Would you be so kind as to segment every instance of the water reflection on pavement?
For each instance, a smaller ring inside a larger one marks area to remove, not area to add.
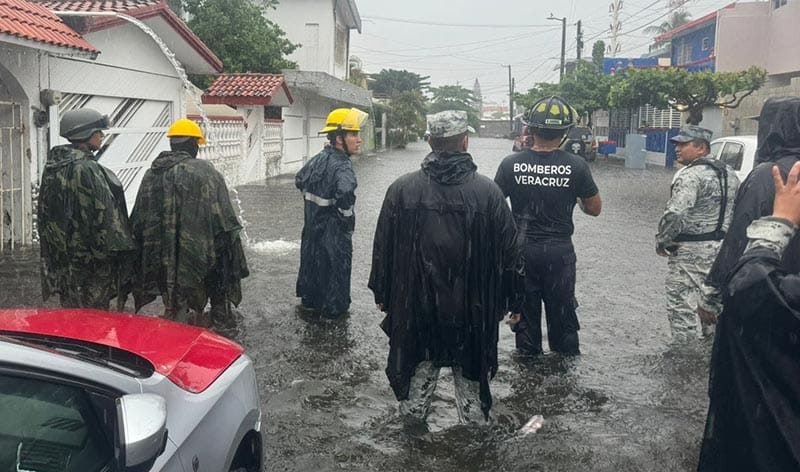
[[[252,244],[247,250],[251,276],[243,281],[242,330],[236,337],[255,361],[265,414],[267,470],[272,471],[595,471],[694,470],[705,417],[710,340],[687,345],[671,345],[664,306],[663,283],[667,264],[654,253],[653,233],[668,195],[672,172],[664,169],[627,170],[618,162],[595,161],[591,167],[604,201],[603,215],[595,219],[576,212],[577,291],[582,355],[571,359],[549,354],[535,359],[515,355],[512,334],[504,324],[500,330],[499,371],[492,384],[495,422],[489,427],[458,426],[451,378],[443,374],[427,425],[403,423],[397,416],[397,406],[384,374],[388,346],[367,283],[375,223],[386,188],[399,175],[417,169],[426,151],[423,143],[414,143],[409,148],[359,159],[355,164],[358,180],[351,308],[348,317],[335,321],[322,320],[299,307],[294,294],[302,219],[302,201],[289,176],[239,188]],[[41,305],[36,251],[30,249],[0,258],[0,307]],[[481,173],[493,177],[499,161],[510,152],[510,141],[474,138],[469,145]],[[543,415],[542,427],[527,435],[518,431],[535,415]],[[144,310],[155,315],[161,308],[155,303]]]

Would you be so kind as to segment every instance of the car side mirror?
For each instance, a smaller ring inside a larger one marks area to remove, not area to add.
[[[116,401],[118,424],[118,453],[117,462],[122,470],[126,472],[142,472],[150,470],[155,461],[165,450],[167,438],[167,429],[166,425],[167,415],[165,399],[159,395],[151,394],[131,394],[120,397]]]

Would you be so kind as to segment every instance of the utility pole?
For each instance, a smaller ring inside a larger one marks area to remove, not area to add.
[[[577,23],[576,47],[576,54],[577,62],[580,63],[582,54],[582,50],[584,45],[583,41],[582,24],[581,20],[578,20]]]
[[[610,27],[611,41],[607,51],[608,56],[612,57],[616,57],[617,53],[619,53],[621,49],[621,45],[619,41],[619,36],[622,25],[619,17],[621,9],[623,8],[623,0],[614,0],[609,6],[609,12],[611,15],[611,23]]]
[[[502,66],[508,68],[509,90],[509,118],[510,130],[512,133],[514,129],[513,106],[513,93],[514,93],[513,89],[514,85],[512,76],[511,65]]]
[[[559,80],[563,79],[563,76],[565,71],[565,67],[566,29],[566,23],[567,19],[566,17],[558,18],[552,14],[546,19],[561,21],[562,25],[562,39],[561,46],[560,69],[560,73]]]

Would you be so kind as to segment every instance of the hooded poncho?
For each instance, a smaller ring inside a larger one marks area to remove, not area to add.
[[[223,176],[209,162],[192,158],[187,152],[164,151],[159,155],[145,175],[138,193],[131,220],[138,250],[137,277],[134,293],[137,310],[161,295],[166,306],[174,308],[178,297],[186,301],[191,309],[200,312],[205,308],[210,292],[224,292],[227,299],[237,306],[241,300],[241,280],[249,274],[239,234],[242,228],[234,211]]]
[[[131,254],[134,249],[122,187],[113,173],[96,162],[91,154],[72,145],[55,146],[50,152],[42,177],[38,206],[38,227],[40,238],[43,298],[47,300],[54,293],[60,293],[64,299],[91,301],[91,308],[107,309],[110,299],[126,292],[125,288],[130,281],[131,272],[124,263],[125,255]]]
[[[464,378],[480,382],[480,397],[484,413],[488,413],[492,403],[489,384],[497,369],[498,324],[506,307],[503,270],[513,268],[518,259],[517,232],[510,210],[500,190],[493,181],[476,173],[476,167],[468,153],[434,152],[425,157],[421,170],[401,177],[390,186],[383,203],[375,234],[369,287],[387,314],[381,326],[388,336],[390,346],[386,373],[397,399],[408,399],[410,379],[420,361],[430,360],[437,366],[461,366]]]
[[[760,116],[759,123],[757,161],[759,165],[752,171],[740,186],[734,205],[734,211],[730,225],[708,277],[708,283],[718,289],[723,287],[728,276],[741,257],[747,244],[746,229],[754,220],[771,214],[774,200],[774,181],[772,173],[772,165],[778,165],[785,178],[794,163],[800,160],[800,98],[793,97],[771,98],[764,103]],[[800,238],[795,237],[784,254],[784,264],[787,270],[794,271],[800,270]]]

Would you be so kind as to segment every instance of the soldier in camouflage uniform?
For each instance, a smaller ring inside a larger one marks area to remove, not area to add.
[[[730,223],[735,195],[739,185],[739,180],[734,170],[722,162],[708,157],[711,131],[697,126],[687,125],[672,139],[676,144],[678,161],[687,167],[680,170],[673,181],[670,198],[659,224],[656,236],[656,254],[669,258],[666,285],[668,315],[673,337],[680,340],[695,338],[699,336],[696,308],[699,299],[706,289],[704,282]],[[703,334],[708,334],[710,327],[703,326]]]
[[[53,293],[59,293],[61,307],[82,307],[108,310],[111,299],[117,297],[119,311],[124,305],[125,295],[132,274],[127,262],[134,248],[130,230],[122,185],[113,173],[95,161],[94,152],[100,149],[104,136],[103,131],[109,127],[108,117],[88,108],[65,112],[60,123],[60,134],[71,142],[51,149],[43,172],[38,205],[43,297],[46,301]]]
[[[226,330],[236,328],[236,321],[230,307],[230,302],[238,306],[242,298],[240,280],[249,274],[240,238],[241,225],[233,208],[223,176],[209,162],[196,159],[200,146],[206,142],[199,125],[187,119],[179,119],[168,130],[171,150],[160,153],[144,177],[138,193],[131,219],[138,250],[137,275],[134,291],[136,311],[160,295],[165,306],[164,316],[169,319],[197,325],[206,325],[202,314],[210,297],[210,321],[215,328]]]

